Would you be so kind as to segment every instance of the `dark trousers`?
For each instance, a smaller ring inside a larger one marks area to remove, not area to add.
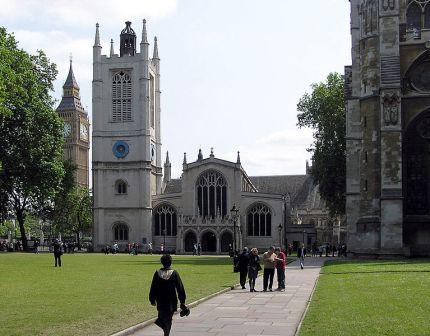
[[[57,263],[60,268],[61,266],[61,254],[57,253],[54,253],[55,263],[55,267],[57,267]]]
[[[248,271],[247,269],[240,269],[240,284],[243,288],[245,286],[246,282],[247,275]]]
[[[155,323],[158,326],[164,331],[164,336],[169,336],[172,324],[172,322],[173,312],[169,310],[162,310],[158,311],[158,317]]]
[[[285,269],[281,268],[277,268],[278,287],[280,289],[285,289]]]
[[[263,277],[263,290],[267,290],[268,285],[269,283],[269,289],[272,289],[273,281],[274,277],[274,273],[275,269],[269,269],[265,268],[264,270]]]

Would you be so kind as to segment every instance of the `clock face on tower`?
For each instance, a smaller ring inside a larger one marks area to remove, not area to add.
[[[88,137],[89,133],[88,126],[87,124],[80,124],[80,139],[83,140],[88,141]]]
[[[129,146],[125,141],[119,140],[120,141],[116,141],[112,149],[114,155],[118,158],[123,158],[127,156],[129,152]]]
[[[63,136],[66,137],[70,137],[72,129],[71,124],[67,122],[65,122],[64,125],[63,132]]]

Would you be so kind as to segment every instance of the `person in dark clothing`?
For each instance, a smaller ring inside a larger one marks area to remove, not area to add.
[[[164,254],[160,260],[163,266],[163,267],[155,272],[153,278],[149,294],[149,300],[152,305],[157,307],[158,313],[158,317],[155,323],[158,326],[164,331],[164,336],[168,336],[170,333],[172,322],[173,313],[177,311],[178,299],[179,298],[181,310],[184,311],[189,311],[185,305],[186,295],[185,290],[178,272],[172,269],[171,270],[172,259],[169,254]]]
[[[304,260],[306,256],[306,249],[303,243],[302,243],[301,247],[298,248],[297,254],[297,258],[299,258],[300,262],[300,266],[302,270],[304,267]]]
[[[53,249],[55,261],[55,267],[57,267],[57,263],[60,268],[62,266],[61,261],[61,255],[63,254],[62,250],[62,246],[61,242],[57,239],[56,238],[53,244]]]
[[[242,289],[245,289],[246,277],[247,277],[249,260],[250,258],[247,247],[243,248],[243,252],[239,255],[237,264],[240,274],[240,284],[242,287]]]
[[[257,248],[251,248],[251,253],[249,257],[248,274],[250,288],[250,292],[257,292],[255,289],[255,282],[258,275],[258,272],[261,270],[260,259]]]

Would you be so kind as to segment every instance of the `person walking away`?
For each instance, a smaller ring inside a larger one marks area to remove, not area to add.
[[[172,324],[173,313],[177,311],[178,299],[179,297],[180,306],[182,311],[189,311],[185,305],[186,293],[182,282],[179,273],[175,270],[171,268],[172,258],[169,254],[164,254],[160,260],[163,267],[154,273],[149,294],[149,300],[152,306],[157,306],[158,313],[158,317],[155,323],[158,326],[164,331],[164,336],[169,336]]]
[[[57,239],[55,239],[53,245],[53,250],[55,262],[55,267],[60,267],[62,266],[61,259],[61,255],[63,254],[62,250],[62,246],[61,242]]]
[[[193,246],[193,256],[197,255],[197,243],[194,243]]]
[[[306,255],[306,249],[303,243],[302,243],[301,247],[298,248],[297,258],[298,257],[300,261],[300,264],[302,270],[304,267],[304,259]]]
[[[267,288],[269,288],[269,291],[272,291],[273,281],[275,269],[275,255],[274,253],[275,249],[272,245],[263,255],[264,272],[263,275],[263,291],[267,291]]]
[[[251,253],[249,257],[248,271],[248,275],[250,288],[250,292],[257,292],[257,290],[255,290],[255,282],[258,275],[258,272],[261,270],[260,259],[257,248],[251,248]]]
[[[277,291],[285,291],[285,275],[286,261],[286,257],[284,253],[282,252],[280,247],[276,247],[278,248],[275,248],[275,255],[276,255],[275,259],[276,263],[275,265],[277,273],[278,285]]]
[[[238,267],[240,275],[240,284],[243,289],[247,288],[245,287],[246,279],[248,271],[248,267],[250,258],[247,247],[244,247],[244,248],[238,259]]]
[[[197,248],[197,253],[199,257],[201,254],[202,248],[200,243],[198,243]]]
[[[152,242],[149,242],[148,245],[148,254],[152,255]]]

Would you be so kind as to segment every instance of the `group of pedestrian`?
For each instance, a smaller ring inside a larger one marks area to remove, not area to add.
[[[138,243],[134,243],[132,244],[128,244],[127,247],[127,252],[131,255],[138,255],[139,249],[139,245]]]
[[[285,253],[281,251],[281,248],[272,246],[262,256],[264,268],[263,273],[263,291],[273,291],[273,284],[275,269],[277,273],[278,283],[278,291],[285,291],[285,277],[286,257]],[[255,282],[259,272],[263,269],[260,264],[260,258],[257,248],[252,248],[249,254],[248,248],[244,247],[243,252],[238,257],[237,263],[235,265],[236,271],[240,273],[240,284],[242,289],[246,289],[246,278],[248,277],[249,286],[250,292],[258,292],[255,288]]]
[[[202,247],[201,249],[201,244],[199,243],[194,243],[193,246],[193,256],[197,255],[199,256],[201,255]]]
[[[0,252],[13,252],[14,250],[14,246],[13,242],[9,242],[6,240],[2,241],[0,241]]]
[[[102,253],[103,251],[105,255],[112,254],[117,254],[119,251],[119,247],[117,243],[115,241],[115,243],[111,245],[107,245],[102,249]]]

